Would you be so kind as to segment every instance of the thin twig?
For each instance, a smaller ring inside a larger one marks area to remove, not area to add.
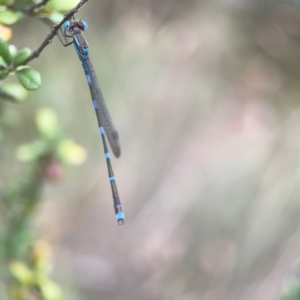
[[[81,0],[74,8],[64,15],[64,18],[59,22],[52,27],[51,31],[43,42],[39,47],[39,48],[32,53],[27,59],[24,63],[24,65],[36,58],[39,57],[39,56],[46,46],[50,44],[60,28],[64,23],[66,21],[70,19],[85,3],[89,1],[90,0]]]

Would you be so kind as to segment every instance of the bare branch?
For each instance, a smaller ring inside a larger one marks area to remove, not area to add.
[[[51,31],[46,38],[38,48],[38,49],[33,52],[24,63],[24,65],[36,58],[39,57],[39,56],[44,49],[44,48],[50,44],[60,28],[64,23],[66,21],[70,19],[83,5],[89,1],[90,0],[81,0],[74,8],[64,15],[64,18],[59,22],[52,27]],[[44,0],[41,2],[46,2],[49,0]]]

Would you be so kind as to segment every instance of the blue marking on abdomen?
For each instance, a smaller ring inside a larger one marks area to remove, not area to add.
[[[86,74],[86,77],[89,84],[91,84],[91,79],[89,74]]]
[[[120,212],[117,214],[116,215],[117,220],[124,219],[124,215],[123,212]]]
[[[96,100],[92,100],[94,105],[94,108],[97,109],[98,108]]]
[[[110,181],[114,181],[116,179],[114,178],[116,177],[113,176],[109,177],[109,179]]]
[[[105,133],[103,128],[104,127],[100,126],[100,130],[101,134],[104,134]]]
[[[77,50],[80,46],[80,43],[79,42],[76,35],[74,35],[74,42],[75,40],[74,46],[76,49],[75,44],[76,42]]]
[[[107,160],[108,159],[110,158],[110,154],[107,152],[105,152],[105,156]]]

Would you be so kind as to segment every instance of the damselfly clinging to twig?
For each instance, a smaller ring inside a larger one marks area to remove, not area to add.
[[[88,25],[85,21],[69,21],[64,22],[64,37],[68,38],[72,38],[72,41],[63,45],[66,46],[73,44],[79,58],[83,67],[90,90],[92,100],[95,110],[102,139],[107,165],[114,203],[114,208],[117,220],[119,225],[124,224],[124,215],[122,211],[122,206],[120,200],[111,163],[110,156],[107,145],[105,136],[106,136],[110,144],[112,150],[115,156],[119,157],[121,152],[118,134],[113,123],[105,102],[93,67],[89,57],[89,47],[81,31],[87,30]]]

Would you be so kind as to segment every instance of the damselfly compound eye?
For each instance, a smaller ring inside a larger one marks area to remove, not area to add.
[[[88,28],[88,23],[84,21],[82,21],[84,27],[83,30],[87,30]]]
[[[66,21],[63,26],[65,26],[63,27],[67,30],[69,30],[70,26],[70,21]]]

